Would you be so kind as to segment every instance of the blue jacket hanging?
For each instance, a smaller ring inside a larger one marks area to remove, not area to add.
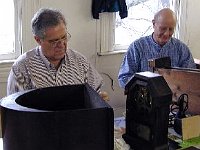
[[[126,4],[125,0],[92,0],[92,14],[94,19],[99,19],[99,13],[106,12],[118,12],[119,10],[119,14],[121,18],[122,19],[128,16],[128,13]]]

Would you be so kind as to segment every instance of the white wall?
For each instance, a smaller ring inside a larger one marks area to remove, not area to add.
[[[117,115],[121,115],[121,112],[124,110],[126,97],[124,95],[123,90],[119,88],[117,78],[119,68],[123,55],[124,54],[119,54],[104,56],[97,56],[98,46],[96,45],[97,41],[97,36],[99,29],[97,29],[98,25],[98,20],[93,19],[91,13],[91,0],[28,0],[24,0],[24,5],[26,6],[23,10],[24,14],[23,27],[23,32],[24,52],[34,47],[36,44],[33,39],[32,34],[30,28],[30,21],[33,15],[33,14],[30,10],[30,5],[36,7],[33,7],[33,13],[39,8],[38,5],[42,7],[51,7],[60,9],[64,14],[68,22],[68,29],[72,36],[71,40],[69,42],[69,47],[81,52],[94,64],[99,72],[108,74],[114,81],[114,91],[112,90],[111,85],[111,80],[106,75],[102,74],[103,79],[104,77],[105,84],[103,88],[105,90],[109,93],[110,97],[109,103],[115,110],[116,108]],[[200,58],[200,44],[199,40],[200,34],[200,20],[197,18],[200,18],[200,0],[185,0],[183,4],[187,4],[187,11],[183,11],[186,17],[185,21],[182,17],[182,22],[185,23],[181,29],[182,30],[181,39],[187,43],[191,49],[191,50],[195,58]],[[0,98],[6,95],[6,80],[8,72],[2,75],[0,71]],[[10,66],[0,65],[0,69],[5,68],[4,70],[8,70]]]
[[[200,59],[200,22],[200,1],[198,0],[185,0],[180,2],[183,8],[181,11],[182,14],[180,20],[181,20],[181,24],[180,28],[181,32],[180,39],[186,43],[189,47],[193,55],[193,57]]]
[[[6,96],[6,87],[8,75],[10,70],[11,64],[8,65],[7,63],[1,63],[0,66],[0,99],[5,96]]]

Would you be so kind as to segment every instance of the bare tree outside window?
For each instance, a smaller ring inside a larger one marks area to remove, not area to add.
[[[119,14],[116,14],[115,34],[115,45],[118,46],[123,46],[128,45],[133,41],[143,36],[150,35],[153,31],[152,20],[154,16],[155,13],[159,10],[166,7],[170,8],[170,1],[172,0],[126,0],[128,11],[128,17],[124,19],[120,19]]]

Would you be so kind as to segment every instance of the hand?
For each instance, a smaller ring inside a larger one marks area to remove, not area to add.
[[[108,101],[109,101],[109,97],[107,92],[103,91],[102,90],[99,94],[103,100]]]

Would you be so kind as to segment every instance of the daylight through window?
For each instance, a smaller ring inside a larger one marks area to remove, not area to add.
[[[0,60],[8,60],[17,58],[17,56],[19,56],[21,49],[20,43],[21,35],[20,20],[21,0],[16,0],[18,1],[12,0],[4,0],[6,1],[2,1],[0,7],[0,16],[1,20],[0,25]]]
[[[4,54],[13,53],[14,51],[14,5],[12,0],[7,0],[2,2],[4,3],[1,5],[0,6],[1,7],[0,12],[0,17],[2,21],[1,20],[0,27],[0,45],[0,54]]]

